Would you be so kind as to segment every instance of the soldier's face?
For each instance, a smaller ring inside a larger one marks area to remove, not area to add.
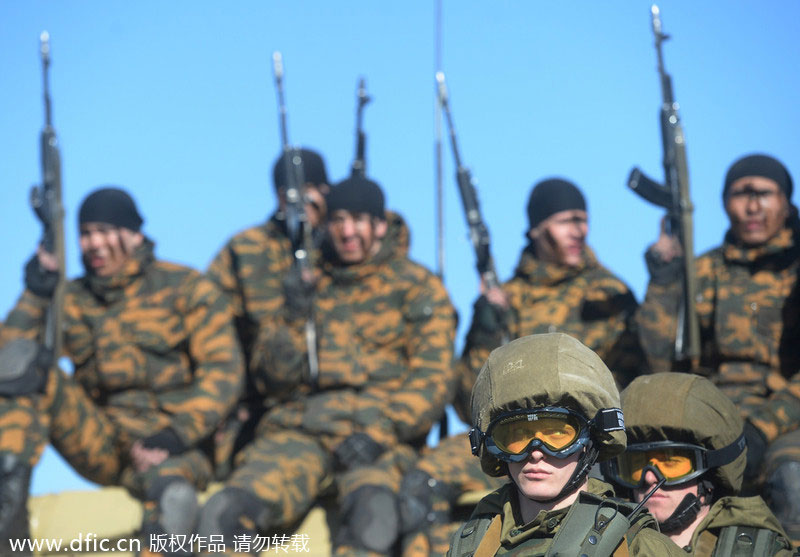
[[[385,235],[387,227],[386,221],[378,219],[366,213],[354,213],[344,210],[336,210],[329,217],[327,228],[333,246],[341,262],[348,265],[361,263],[379,251],[381,245],[381,241]]]
[[[519,463],[507,463],[510,475],[522,495],[528,499],[535,501],[543,501],[557,496],[565,486],[575,470],[582,452],[580,451],[566,458],[562,459],[547,455],[535,448],[530,454],[528,459]]]
[[[571,267],[579,266],[583,261],[583,254],[588,233],[588,216],[585,210],[568,210],[556,213],[550,216],[529,232],[529,235],[534,242],[537,256],[542,260],[561,265]]]
[[[789,214],[789,203],[785,195],[775,181],[764,177],[756,176],[746,176],[737,180],[731,185],[725,201],[725,208],[729,218],[732,232],[738,240],[747,245],[759,245],[768,241],[777,235],[784,226]]]
[[[662,487],[653,494],[645,504],[645,507],[658,521],[663,522],[668,519],[677,508],[686,495],[690,494],[698,496],[698,485],[697,481],[690,481],[684,485],[669,487]],[[645,474],[645,487],[633,490],[633,497],[635,502],[639,503],[658,481],[655,475],[652,471],[648,470]],[[697,519],[701,519],[708,512],[709,506],[703,503]]]
[[[131,257],[135,249],[142,244],[144,237],[140,232],[136,232],[104,223],[85,223],[80,226],[79,233],[79,242],[84,266],[87,272],[102,277],[116,275]]]

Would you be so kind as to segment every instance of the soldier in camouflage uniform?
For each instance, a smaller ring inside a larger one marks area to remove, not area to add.
[[[501,345],[504,340],[537,333],[563,331],[579,339],[599,354],[614,372],[618,383],[623,386],[637,373],[642,372],[644,358],[634,333],[629,326],[637,306],[635,299],[628,287],[599,263],[586,243],[588,220],[584,197],[576,186],[564,180],[550,179],[538,183],[532,191],[528,205],[530,243],[523,251],[514,276],[497,291],[486,292],[475,303],[473,319],[458,368],[460,378],[455,405],[463,421],[469,421],[469,399],[476,376],[492,349]],[[476,459],[471,457],[466,437],[459,435],[445,439],[421,459],[416,468],[405,480],[403,510],[406,531],[412,533],[405,541],[405,555],[445,554],[451,534],[458,525],[451,522],[450,507],[461,493],[497,488],[497,482],[481,472]],[[428,535],[413,534],[421,530]]]
[[[260,325],[277,318],[283,305],[284,282],[288,282],[290,287],[299,283],[296,276],[291,274],[294,259],[284,213],[286,206],[285,192],[287,184],[285,155],[280,155],[273,166],[273,180],[279,208],[265,223],[243,230],[230,239],[214,258],[206,274],[229,296],[232,303],[238,336],[247,362],[249,362],[253,343]],[[247,387],[236,413],[229,417],[217,436],[216,459],[216,473],[218,478],[223,478],[230,472],[231,460],[236,448],[252,439],[252,431],[263,410],[263,400],[268,394],[267,387],[253,375],[247,372]],[[305,183],[304,187],[307,200],[305,211],[313,231],[312,235],[315,241],[319,240],[322,230],[321,225],[325,210],[324,194],[328,191],[328,180],[324,160],[317,152],[307,149],[299,149]]]
[[[706,375],[737,405],[745,419],[748,452],[745,485],[766,481],[765,497],[793,540],[800,541],[800,413],[800,296],[797,276],[800,269],[800,225],[795,207],[791,204],[792,178],[780,161],[765,155],[749,155],[738,160],[729,169],[724,182],[723,202],[731,224],[722,245],[696,259],[697,300],[695,305],[700,323],[701,355],[699,362],[693,362],[689,370]],[[673,349],[681,290],[678,270],[681,255],[673,237],[663,234],[647,252],[646,259],[651,276],[645,300],[640,309],[639,321],[642,344],[655,370],[665,371],[674,368]]]
[[[144,502],[143,532],[146,543],[153,534],[188,534],[193,530],[197,516],[196,488],[204,488],[212,473],[207,445],[217,424],[232,408],[242,389],[243,363],[235,335],[229,304],[214,284],[194,270],[154,259],[154,244],[140,232],[142,219],[131,197],[119,188],[100,188],[85,198],[79,212],[80,246],[86,275],[67,284],[64,305],[63,352],[75,363],[73,378],[56,368],[48,368],[42,395],[33,394],[38,411],[50,420],[49,439],[57,450],[85,478],[103,485],[123,485]],[[42,251],[26,268],[26,290],[8,317],[1,336],[11,344],[41,337],[53,265]],[[28,399],[19,397],[20,407]]]
[[[690,556],[728,555],[762,557],[789,557],[793,554],[786,534],[761,497],[739,497],[746,460],[743,422],[735,405],[707,379],[691,374],[665,372],[636,378],[621,394],[628,444],[626,452],[603,464],[606,478],[632,492],[634,502],[638,502],[662,479],[666,483],[644,504],[658,521],[660,529]]]
[[[352,178],[333,187],[327,199],[329,215],[323,259],[313,298],[288,291],[283,294],[287,299],[278,319],[263,325],[254,348],[251,371],[266,388],[265,413],[258,426],[256,440],[237,455],[236,467],[224,489],[210,499],[201,513],[200,535],[225,534],[229,546],[236,546],[234,537],[285,526],[303,515],[322,492],[326,478],[333,476],[338,493],[338,512],[328,514],[333,526],[332,540],[336,554],[388,554],[397,536],[398,521],[396,494],[404,471],[413,463],[430,427],[440,417],[450,391],[455,312],[440,281],[432,273],[407,258],[408,232],[399,215],[387,220],[380,186],[364,178]],[[318,338],[318,375],[311,377],[304,325],[313,314]]]
[[[603,462],[623,452],[626,444],[625,426],[614,378],[597,354],[563,332],[522,337],[492,351],[476,379],[471,402],[473,428],[469,435],[473,454],[479,457],[482,470],[492,477],[506,477],[508,482],[482,499],[468,522],[454,534],[448,556],[463,557],[499,555],[552,556],[657,556],[682,555],[683,551],[658,531],[654,519],[646,511],[637,513],[634,504],[615,498],[611,485],[587,476],[595,461]]]

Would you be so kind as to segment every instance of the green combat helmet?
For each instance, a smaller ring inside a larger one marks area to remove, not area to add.
[[[696,447],[696,457],[692,472],[675,479],[668,478],[664,486],[677,485],[697,478],[700,485],[700,494],[706,493],[708,498],[737,495],[741,487],[746,460],[745,442],[743,432],[744,423],[734,403],[706,378],[692,374],[668,372],[637,377],[622,393],[622,405],[625,413],[629,447],[629,453],[658,448]],[[676,531],[694,520],[700,504],[697,496],[688,495],[672,515],[661,525],[662,531]],[[623,487],[632,487],[626,480],[617,461],[604,465],[605,475]]]
[[[473,429],[470,433],[473,454],[480,457],[483,471],[491,476],[498,477],[507,473],[506,465],[487,449],[487,431],[493,420],[509,412],[542,408],[564,408],[581,416],[586,424],[583,443],[585,447],[575,472],[556,499],[562,497],[580,486],[596,460],[605,460],[625,451],[626,441],[619,394],[611,373],[597,354],[577,340],[563,333],[553,333],[522,337],[494,350],[490,355],[477,377],[471,400]]]

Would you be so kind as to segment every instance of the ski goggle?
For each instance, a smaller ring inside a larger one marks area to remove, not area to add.
[[[664,486],[675,486],[694,480],[711,468],[722,466],[731,462],[743,451],[745,444],[743,434],[733,443],[721,449],[712,451],[696,445],[666,441],[629,445],[624,453],[605,463],[604,471],[608,478],[624,487],[632,489],[646,487],[645,475],[650,470],[657,480],[666,479]]]
[[[476,427],[469,432],[474,454],[478,454],[482,440],[487,451],[498,459],[508,462],[521,462],[527,459],[533,449],[540,449],[543,453],[559,458],[566,458],[588,444],[589,440],[589,424],[583,417],[565,408],[548,407],[538,409],[517,411],[500,415],[490,423],[485,433],[480,432]]]

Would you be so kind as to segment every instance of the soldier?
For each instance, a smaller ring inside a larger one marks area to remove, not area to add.
[[[633,504],[614,499],[612,486],[587,475],[595,461],[604,461],[624,451],[626,442],[625,428],[614,378],[597,354],[573,338],[562,333],[524,336],[492,351],[477,378],[472,396],[472,429],[469,435],[473,453],[479,457],[483,472],[494,477],[507,476],[510,481],[481,500],[469,521],[455,533],[448,554],[454,557],[472,555],[644,555],[679,555],[684,552],[657,531],[655,520]]]
[[[789,557],[793,554],[786,533],[760,497],[738,497],[746,461],[743,422],[735,405],[708,380],[693,374],[665,372],[637,378],[621,394],[628,444],[626,452],[603,464],[605,476],[624,488],[633,491],[633,500],[639,503],[660,479],[666,482],[644,505],[658,521],[660,529],[689,555],[704,557],[715,555],[749,555],[755,557]]]
[[[706,375],[736,404],[745,419],[745,429],[748,445],[745,490],[765,480],[765,498],[793,540],[800,541],[800,406],[800,376],[796,375],[800,367],[800,294],[797,278],[800,267],[800,224],[795,207],[791,204],[792,178],[780,161],[765,155],[749,155],[738,160],[730,167],[725,178],[722,199],[731,225],[721,245],[696,259],[697,300],[695,305],[700,323],[701,358],[693,363],[690,370]],[[678,270],[681,256],[676,239],[663,233],[647,253],[646,258],[651,277],[639,317],[642,344],[655,370],[666,371],[674,368],[672,349],[681,294]]]
[[[285,217],[286,201],[285,194],[287,183],[285,153],[275,161],[273,168],[273,181],[278,203],[277,211],[264,223],[247,229],[233,236],[213,259],[206,274],[231,298],[239,340],[248,363],[259,325],[268,322],[278,315],[285,300],[283,296],[284,290],[302,288],[302,282],[290,274],[294,257]],[[226,425],[218,435],[216,453],[216,473],[219,480],[230,472],[231,459],[235,450],[251,439],[253,429],[263,410],[262,401],[268,393],[266,387],[248,372],[246,390],[237,412],[228,418]],[[304,189],[306,199],[305,210],[315,243],[320,239],[325,211],[324,195],[329,189],[325,163],[317,152],[307,149],[299,149],[305,182]]]
[[[628,287],[599,263],[586,243],[588,232],[588,218],[584,196],[574,184],[560,179],[549,179],[538,183],[532,190],[527,209],[529,220],[528,245],[523,251],[514,277],[499,289],[488,291],[476,300],[472,323],[458,367],[461,381],[457,391],[455,405],[464,421],[469,421],[469,397],[477,374],[492,349],[501,345],[504,340],[537,333],[563,331],[579,339],[599,354],[615,373],[618,384],[625,385],[634,374],[642,370],[644,358],[633,331],[629,326],[637,306],[635,299]],[[452,523],[450,508],[457,497],[464,492],[493,489],[500,484],[483,474],[469,454],[466,440],[460,435],[444,440],[420,460],[416,470],[405,479],[403,492],[404,530],[412,533],[405,542],[407,555],[443,554],[457,525]],[[413,532],[428,532],[421,536]]]
[[[195,488],[204,488],[213,471],[205,446],[218,423],[233,406],[242,388],[243,370],[229,305],[214,284],[194,270],[154,259],[154,243],[141,232],[142,219],[131,196],[120,188],[106,187],[94,191],[83,200],[79,213],[80,248],[86,275],[67,284],[64,306],[64,352],[75,364],[73,378],[54,367],[46,367],[44,394],[36,395],[38,411],[50,420],[49,439],[62,456],[85,478],[103,485],[123,485],[144,502],[143,533],[146,541],[168,541],[168,534],[189,534],[194,528],[198,513]],[[12,345],[40,337],[54,271],[51,258],[41,250],[26,267],[26,289],[7,319],[1,336]],[[177,548],[168,545],[155,551],[178,554],[192,553],[189,547]]]
[[[327,515],[334,521],[333,546],[337,555],[370,551],[379,555],[388,553],[398,534],[397,490],[403,473],[414,461],[428,431],[441,414],[449,392],[455,312],[441,283],[433,274],[407,258],[408,232],[400,216],[385,214],[383,193],[377,183],[355,176],[332,188],[327,198],[328,219],[320,273],[312,300],[300,290],[285,291],[286,302],[277,318],[263,324],[255,344],[251,371],[266,388],[265,413],[258,426],[256,440],[237,455],[236,467],[223,490],[212,497],[201,512],[200,535],[224,534],[229,547],[238,539],[290,523],[304,514],[322,492],[326,477],[334,476],[340,512]],[[318,332],[318,375],[311,375],[303,325],[313,314]]]

